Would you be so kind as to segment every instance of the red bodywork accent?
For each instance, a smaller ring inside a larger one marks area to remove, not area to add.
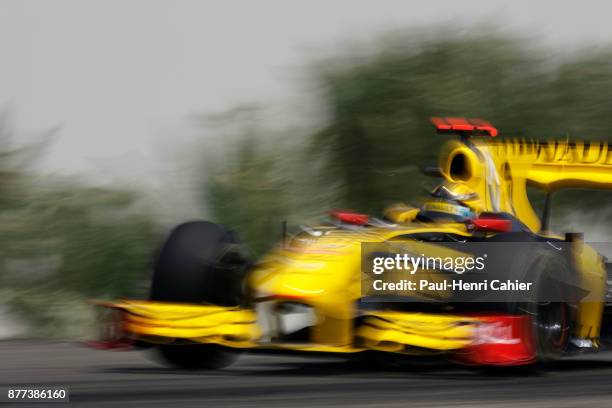
[[[472,345],[457,353],[456,358],[463,363],[473,365],[506,366],[517,366],[531,364],[536,361],[536,348],[534,343],[531,318],[527,316],[505,315],[498,315],[494,316],[480,316],[482,323],[477,327]]]
[[[490,122],[477,118],[471,119],[452,117],[441,118],[439,117],[432,117],[431,120],[438,132],[442,132],[446,133],[451,132],[467,133],[468,132],[478,132],[485,133],[491,137],[494,137],[498,135],[498,131]]]
[[[502,219],[477,218],[472,220],[472,224],[474,225],[475,229],[480,231],[499,232],[510,232],[512,229],[512,224],[510,220]]]
[[[344,223],[356,225],[364,225],[368,224],[369,220],[369,216],[368,215],[347,211],[335,210],[330,212],[330,216]]]

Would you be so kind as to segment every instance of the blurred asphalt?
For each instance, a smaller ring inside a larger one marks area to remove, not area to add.
[[[285,407],[363,407],[367,406],[414,407],[418,406],[499,407],[612,407],[612,352],[565,359],[543,372],[486,372],[440,363],[430,363],[404,367],[366,370],[338,359],[253,355],[244,355],[236,364],[225,370],[214,372],[184,372],[163,367],[150,360],[143,352],[111,352],[91,350],[77,344],[23,341],[0,341],[0,385],[69,385],[71,392],[71,406],[98,407],[114,406],[129,407],[258,407],[266,406]],[[41,404],[37,406],[69,406],[60,404]],[[26,407],[25,402],[13,406]]]

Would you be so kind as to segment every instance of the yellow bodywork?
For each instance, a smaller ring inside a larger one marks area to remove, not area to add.
[[[318,323],[313,327],[311,340],[315,343],[349,347],[355,342],[354,319],[358,311],[355,303],[361,298],[361,242],[386,242],[407,234],[431,232],[434,226],[411,223],[394,229],[374,228],[364,231],[349,231],[331,228],[323,235],[314,240],[307,235],[301,235],[292,239],[288,245],[278,247],[265,256],[250,275],[248,285],[252,290],[255,298],[263,299],[270,297],[280,300],[294,300],[313,306],[317,313]],[[469,235],[464,224],[446,224],[437,228],[438,231],[458,235]],[[411,314],[409,318],[414,318],[416,327],[425,319],[438,320],[439,314]],[[400,334],[405,340],[404,344],[422,348],[422,341],[414,343],[408,335]],[[432,337],[428,344],[430,348],[438,350],[439,341]],[[463,317],[449,316],[450,319],[462,321]],[[412,240],[406,240],[412,244],[420,245]],[[426,338],[430,333],[426,332],[421,334]]]
[[[474,329],[478,323],[478,319],[474,318],[440,315],[434,315],[419,313],[410,313],[390,311],[382,311],[370,314],[363,319],[363,324],[357,328],[355,335],[367,349],[394,352],[406,352],[406,345],[426,349],[446,351],[459,349],[470,345],[473,339]]]
[[[405,353],[421,349],[445,352],[469,346],[476,319],[451,314],[378,311],[360,311],[357,306],[361,293],[360,280],[361,242],[411,241],[404,236],[418,233],[437,232],[469,237],[473,234],[463,223],[426,224],[414,221],[419,210],[402,205],[394,205],[384,214],[397,224],[393,228],[371,227],[353,230],[330,227],[319,227],[324,233],[317,235],[303,233],[278,246],[261,259],[248,276],[249,296],[254,306],[248,308],[127,301],[107,305],[125,312],[124,330],[130,335],[155,341],[187,340],[243,348],[276,348],[309,351],[354,352],[370,349]],[[478,211],[506,212],[514,215],[536,234],[540,232],[541,224],[527,197],[528,182],[550,191],[567,187],[612,187],[612,154],[607,145],[558,142],[545,143],[510,141],[472,140],[468,142],[452,140],[445,145],[440,156],[440,167],[446,183],[461,184],[478,194],[469,205]],[[578,307],[577,322],[572,335],[597,342],[602,318],[603,296],[606,290],[605,270],[601,257],[585,244],[574,263],[591,295]],[[266,340],[256,305],[272,304],[276,302],[294,302],[311,306],[317,315],[308,343],[275,343]],[[356,327],[356,318],[362,323]]]

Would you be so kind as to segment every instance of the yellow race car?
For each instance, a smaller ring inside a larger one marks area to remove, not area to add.
[[[458,118],[432,118],[437,132],[459,134],[444,145],[435,172],[442,182],[419,209],[400,204],[388,208],[380,219],[349,211],[332,211],[329,223],[301,228],[301,232],[286,238],[255,264],[247,259],[235,234],[223,226],[203,221],[185,223],[173,229],[157,257],[149,300],[98,302],[105,312],[102,337],[95,345],[107,348],[154,347],[169,364],[185,368],[218,368],[228,365],[244,350],[339,353],[358,356],[377,351],[397,355],[442,355],[467,364],[488,365],[523,365],[552,360],[575,351],[596,351],[600,348],[608,281],[605,258],[584,242],[581,234],[555,235],[549,231],[550,194],[558,189],[578,187],[612,188],[612,151],[607,143],[555,141],[533,142],[495,138],[498,130],[484,120]],[[527,196],[528,183],[548,192],[542,218],[536,215]],[[472,271],[456,270],[458,255],[463,255],[463,266],[473,265]],[[401,260],[412,259],[412,270],[401,270]],[[455,262],[454,269],[434,263],[437,259]],[[390,267],[384,273],[373,267]]]

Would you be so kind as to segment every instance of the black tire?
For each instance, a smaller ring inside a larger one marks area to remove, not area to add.
[[[229,306],[240,304],[243,298],[242,284],[247,265],[245,258],[240,252],[236,235],[221,226],[204,220],[180,224],[172,231],[161,250],[156,263],[152,283],[150,300],[180,303],[209,303],[218,305]]]
[[[528,265],[526,274],[523,280],[533,282],[532,299],[525,302],[517,303],[512,306],[514,313],[532,316],[533,338],[535,342],[538,363],[546,363],[554,361],[560,358],[566,350],[569,342],[575,308],[570,291],[573,274],[572,270],[567,260],[550,252],[544,252],[536,251]]]
[[[239,250],[237,237],[232,232],[219,225],[203,221],[183,223],[173,230],[160,251],[154,270],[150,299],[156,301],[179,303],[206,303],[225,306],[239,305],[243,300],[243,281],[248,265],[243,254]],[[215,369],[227,366],[234,362],[240,355],[239,351],[212,344],[190,344],[159,345],[156,349],[157,353],[167,364],[184,369]]]
[[[185,344],[181,345],[162,345],[155,348],[158,356],[166,365],[185,370],[208,370],[221,369],[234,363],[239,357],[241,353],[239,351],[212,344]]]

